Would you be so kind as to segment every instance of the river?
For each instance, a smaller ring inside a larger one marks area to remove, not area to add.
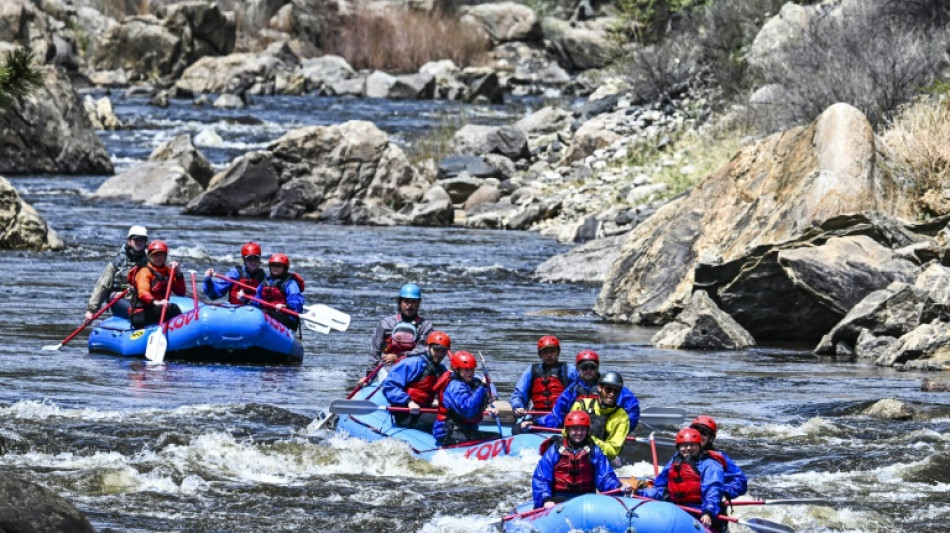
[[[0,346],[0,433],[6,448],[0,462],[5,470],[48,487],[74,502],[101,532],[251,532],[266,531],[399,532],[488,531],[517,503],[528,499],[536,455],[486,463],[444,457],[422,462],[397,442],[366,443],[311,428],[313,416],[350,389],[363,367],[373,329],[381,317],[394,311],[397,288],[410,280],[423,286],[423,313],[453,336],[454,347],[483,352],[505,397],[525,366],[537,360],[534,345],[540,334],[557,334],[567,360],[584,348],[597,350],[606,369],[620,371],[644,406],[679,406],[692,415],[711,414],[721,423],[719,443],[750,476],[750,494],[758,498],[824,498],[825,506],[768,506],[736,508],[737,517],[761,517],[788,524],[800,532],[950,531],[950,394],[920,392],[922,374],[872,367],[868,363],[814,358],[805,347],[770,347],[739,352],[699,353],[652,349],[648,343],[652,330],[604,323],[591,313],[597,287],[536,283],[530,272],[539,262],[567,248],[533,233],[452,229],[333,226],[309,222],[181,216],[178,208],[117,205],[90,200],[103,176],[24,176],[10,180],[68,243],[65,252],[0,252],[0,266],[9,278],[0,294],[3,342]],[[40,347],[57,343],[81,323],[86,298],[100,272],[132,223],[147,225],[153,238],[163,238],[186,270],[235,265],[240,245],[249,239],[261,243],[266,254],[283,250],[307,281],[307,302],[321,302],[352,314],[350,330],[326,335],[305,331],[306,358],[300,367],[227,366],[171,363],[149,368],[141,361],[87,353],[85,334],[53,353]],[[371,119],[403,143],[461,113],[455,104],[300,97],[257,98],[246,111],[220,111],[179,102],[164,110],[119,97],[114,100],[117,114],[132,129],[100,133],[120,170],[143,159],[162,141],[184,132],[195,135],[212,129],[222,140],[200,148],[219,168],[233,156],[262,146],[295,126]],[[858,415],[862,408],[889,396],[915,405],[922,414],[913,421],[884,421]],[[504,107],[467,107],[466,121],[504,124],[541,103],[524,99]],[[653,473],[641,449],[621,473],[641,475]]]

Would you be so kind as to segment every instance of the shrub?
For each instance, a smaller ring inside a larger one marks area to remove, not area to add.
[[[881,138],[887,150],[888,155],[886,167],[894,176],[912,183],[919,194],[931,189],[942,189],[950,185],[950,99],[946,95],[936,98],[928,98],[903,107],[901,111],[882,134]]]
[[[451,59],[461,67],[473,64],[489,49],[488,37],[483,33],[461,23],[456,17],[438,10],[431,13],[413,10],[395,8],[382,11],[362,9],[347,15],[338,15],[339,19],[330,25],[332,29],[321,43],[325,53],[341,55],[356,69],[376,69],[391,72],[415,72],[426,62],[443,59]]]
[[[0,61],[0,111],[9,108],[14,100],[27,96],[43,84],[43,74],[34,66],[32,52],[25,48],[18,47],[3,55],[2,61]]]
[[[628,56],[625,69],[631,73],[629,80],[639,96],[647,100],[654,100],[664,98],[682,91],[696,70],[696,58],[691,54],[695,49],[680,38],[670,38],[656,44],[638,48]]]
[[[755,109],[755,121],[766,131],[772,131],[811,121],[829,106],[838,102],[849,103],[864,112],[873,125],[879,126],[885,122],[889,113],[912,98],[920,88],[932,82],[940,68],[944,65],[947,36],[946,30],[939,32],[919,28],[898,19],[889,19],[878,9],[860,6],[838,16],[816,18],[806,31],[804,37],[768,65],[760,75],[764,82],[781,85],[786,95],[780,100]]]

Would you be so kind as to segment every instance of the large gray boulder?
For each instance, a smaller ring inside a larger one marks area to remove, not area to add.
[[[16,190],[9,181],[0,176],[0,249],[53,250],[63,249],[64,244],[53,229],[49,227],[43,218],[32,206],[22,200]]]
[[[675,317],[693,292],[698,266],[714,271],[703,285],[728,313],[758,339],[817,339],[843,317],[840,309],[829,308],[824,298],[817,299],[785,272],[778,259],[779,252],[824,243],[831,237],[865,234],[892,248],[914,243],[892,219],[915,220],[919,211],[909,184],[897,180],[878,166],[881,159],[870,124],[861,112],[845,103],[831,106],[811,124],[774,135],[745,147],[725,166],[683,196],[667,204],[631,232],[600,293],[595,311],[609,320],[662,325]],[[738,315],[721,296],[741,283],[756,288],[735,293],[749,296],[746,308],[767,313],[759,316],[757,328]],[[755,265],[762,266],[753,278],[748,271]],[[809,326],[806,332],[796,328],[796,321]]]
[[[0,112],[0,173],[13,174],[57,173],[62,174],[113,174],[113,166],[105,147],[93,129],[83,105],[65,73],[55,68],[45,67],[44,72],[44,85],[31,96],[15,102],[11,108]]]
[[[0,509],[0,531],[14,533],[95,533],[94,529],[85,516],[72,504],[54,492],[37,484],[15,477],[8,473],[0,473],[0,500],[4,501]]]
[[[513,2],[499,2],[470,6],[463,8],[462,22],[482,29],[495,44],[504,42],[517,41],[529,41],[540,40],[542,33],[540,22],[534,10],[525,5]]]
[[[537,279],[546,282],[586,283],[595,284],[603,283],[611,266],[618,256],[625,235],[618,235],[599,239],[591,240],[564,253],[553,256],[536,267],[533,274]]]
[[[683,312],[672,321],[668,323],[652,337],[651,344],[658,347],[676,349],[711,350],[736,350],[749,348],[755,346],[755,342],[751,335],[726,313],[719,309],[706,292],[701,290],[694,292]]]
[[[518,127],[510,125],[497,127],[482,125],[469,124],[464,126],[456,132],[453,138],[453,148],[456,153],[472,155],[483,155],[494,153],[503,155],[512,160],[527,158],[530,154],[525,133]]]

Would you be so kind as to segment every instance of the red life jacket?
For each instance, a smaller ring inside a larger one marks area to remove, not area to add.
[[[289,272],[286,276],[276,279],[268,280],[266,277],[261,283],[263,286],[261,299],[267,302],[275,304],[286,304],[286,284],[292,279],[297,282],[299,288],[302,294],[304,290],[304,285],[303,278],[295,272]]]
[[[576,400],[593,399],[599,399],[599,387],[597,383],[595,383],[589,388],[583,385],[579,379],[572,384],[571,388]]]
[[[531,377],[530,398],[535,409],[550,411],[553,407],[557,399],[564,390],[566,386],[566,363],[558,363],[556,367],[545,370],[542,363],[537,363],[531,366]]]
[[[383,353],[393,353],[398,354],[412,351],[417,346],[418,328],[422,322],[422,318],[418,316],[410,322],[403,321],[401,314],[396,313],[397,322],[392,331],[384,336]],[[401,324],[404,327],[400,328]]]
[[[458,380],[464,382],[455,372],[447,371],[439,378],[437,385],[439,401],[437,420],[442,421],[449,419],[460,425],[477,425],[485,416],[480,412],[473,419],[464,419],[455,413],[450,411],[445,407],[444,398],[444,393],[449,383],[454,380]],[[476,377],[471,384],[465,384],[473,389],[482,384]]]
[[[553,492],[558,493],[584,494],[596,492],[596,486],[594,468],[591,460],[589,444],[573,452],[559,442],[558,452],[560,456],[553,469]]]
[[[239,274],[238,282],[256,288],[265,280],[266,276],[262,268],[258,268],[253,274],[249,274],[244,266],[236,266]],[[243,289],[237,284],[232,283],[229,292],[229,303],[240,305],[247,303],[238,299],[238,293]],[[303,291],[302,279],[298,283]]]
[[[702,494],[701,477],[697,463],[704,458],[706,454],[702,453],[697,458],[688,460],[678,454],[670,468],[667,489],[674,504],[702,504]]]
[[[169,281],[168,277],[162,274],[147,263],[144,267],[134,266],[129,270],[128,279],[130,289],[128,293],[130,299],[133,307],[137,309],[144,309],[144,304],[138,297],[138,292],[135,286],[135,278],[138,272],[142,268],[147,268],[152,272],[153,276],[149,292],[156,299],[164,299],[166,294]]]
[[[431,405],[437,393],[436,387],[439,381],[440,375],[449,374],[448,371],[440,374],[438,368],[431,360],[428,355],[420,355],[414,357],[423,357],[426,363],[426,369],[422,376],[417,380],[407,384],[405,391],[413,401],[423,407],[427,407]],[[445,380],[446,385],[449,380]]]

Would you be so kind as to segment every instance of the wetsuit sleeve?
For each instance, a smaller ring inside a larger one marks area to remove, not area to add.
[[[288,308],[298,313],[302,313],[305,300],[298,284],[295,280],[292,279],[285,284],[286,304]]]
[[[226,295],[230,292],[231,282],[215,277],[206,277],[204,280],[204,293],[211,299],[217,299]],[[227,273],[227,277],[235,280],[240,278],[240,274],[234,266]]]
[[[98,279],[87,303],[87,311],[94,313],[98,311],[101,306],[107,299],[112,287],[113,281],[116,272],[115,265],[110,261]]]
[[[747,477],[734,461],[724,453],[720,451],[726,463],[726,467],[723,473],[724,478],[723,493],[730,499],[734,499],[747,493],[748,481]]]
[[[629,432],[629,420],[626,413],[623,409],[617,408],[609,416],[606,423],[606,438],[602,440],[591,435],[591,439],[600,447],[607,458],[612,459],[619,455],[625,442],[626,437]]]
[[[446,408],[454,413],[460,418],[467,420],[480,420],[483,416],[483,410],[487,402],[487,388],[482,385],[473,390],[469,386],[457,381],[453,381],[443,396]]]
[[[570,410],[576,399],[577,391],[576,387],[571,386],[565,389],[557,399],[550,413],[536,420],[535,423],[543,427],[561,427],[566,416]]]
[[[640,416],[640,409],[639,402],[635,394],[626,387],[622,387],[620,395],[618,399],[618,405],[627,413],[629,421],[629,430],[634,431],[637,427]]]
[[[136,274],[135,279],[135,291],[136,289],[138,299],[147,305],[151,305],[155,298],[151,295],[151,285],[153,276],[151,272],[148,268],[140,268]]]
[[[714,517],[718,515],[720,511],[722,498],[723,476],[723,470],[721,465],[715,460],[711,458],[707,458],[700,462],[699,467],[701,477],[702,499],[702,510]]]
[[[421,374],[419,367],[420,358],[406,359],[394,365],[382,384],[382,389],[384,395],[391,405],[406,406],[412,398],[405,392],[406,385],[416,380]]]
[[[512,409],[524,408],[526,409],[529,402],[529,393],[531,382],[531,366],[523,373],[515,387],[511,397],[510,402]]]
[[[671,458],[654,480],[654,485],[655,486],[637,490],[636,493],[642,496],[655,499],[665,499],[666,490],[668,483],[669,472],[673,461]]]
[[[554,466],[559,457],[557,446],[551,446],[541,458],[533,473],[532,480],[532,490],[534,505],[535,508],[543,507],[545,501],[551,499],[553,495],[553,476]]]
[[[594,467],[597,490],[601,493],[620,488],[622,485],[607,458],[599,448],[593,447],[591,455],[591,460]]]

